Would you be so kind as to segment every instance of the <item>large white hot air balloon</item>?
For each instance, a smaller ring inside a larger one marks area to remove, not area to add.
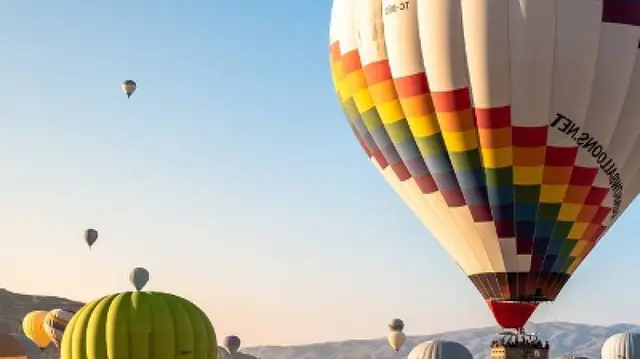
[[[610,337],[604,342],[601,353],[601,359],[640,359],[640,333],[619,333]]]
[[[428,228],[481,293],[502,328],[522,328],[539,303],[553,301],[596,244],[632,202],[640,190],[640,2],[609,0],[333,0],[330,31],[331,71],[338,96],[354,135],[381,175]]]
[[[432,340],[420,344],[413,348],[408,357],[408,359],[473,359],[473,356],[467,348],[461,344],[456,342],[444,340]]]

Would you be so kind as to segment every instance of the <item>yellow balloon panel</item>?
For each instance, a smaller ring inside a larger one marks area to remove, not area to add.
[[[334,0],[330,32],[330,53],[331,71],[338,97],[355,136],[382,175],[467,274],[487,300],[553,300],[580,263],[640,191],[636,177],[640,166],[640,62],[638,44],[640,25],[629,13],[640,14],[640,3],[631,5],[609,0],[600,2],[541,0],[387,0]]]

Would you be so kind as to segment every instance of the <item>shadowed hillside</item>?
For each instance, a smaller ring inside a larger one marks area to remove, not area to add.
[[[403,350],[398,354],[390,349],[385,339],[357,340],[286,347],[278,346],[269,346],[248,348],[241,351],[265,359],[396,359],[406,356],[414,346],[424,341],[436,338],[453,340],[464,344],[479,359],[487,358],[489,345],[497,332],[497,327],[488,327],[421,336],[410,336]],[[614,333],[633,331],[640,331],[640,326],[629,324],[621,324],[605,326],[558,322],[554,323],[530,324],[527,331],[538,333],[542,339],[549,340],[552,350],[552,359],[567,353],[580,354],[594,359],[600,357],[600,348],[604,340]],[[18,294],[0,288],[0,331],[15,334],[28,344],[30,359],[42,358],[44,359],[57,358],[57,351],[52,345],[41,357],[38,349],[25,339],[21,330],[21,319],[29,312],[35,310],[47,310],[58,308],[80,309],[82,303],[62,298]]]

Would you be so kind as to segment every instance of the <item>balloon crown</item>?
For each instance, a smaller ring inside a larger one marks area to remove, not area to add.
[[[404,324],[402,320],[396,318],[388,326],[390,330],[395,331],[402,331],[404,328]]]

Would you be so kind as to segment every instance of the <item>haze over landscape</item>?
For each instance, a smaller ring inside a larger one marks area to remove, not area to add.
[[[296,359],[393,358],[389,349],[383,338],[389,318],[403,317],[410,340],[407,350],[430,334],[457,331],[439,336],[462,342],[480,359],[496,330],[495,321],[471,282],[376,172],[355,141],[336,102],[327,59],[329,2],[225,2],[224,9],[210,1],[187,7],[174,2],[134,3],[118,0],[94,4],[65,0],[46,3],[8,1],[0,4],[0,72],[5,85],[0,87],[0,253],[2,260],[0,287],[14,293],[60,297],[85,302],[112,292],[132,290],[126,278],[133,267],[142,265],[152,273],[147,289],[175,293],[193,301],[208,314],[220,339],[229,334],[241,335],[244,346],[284,346],[331,341],[355,340],[300,348],[260,347],[246,350],[263,358]],[[639,323],[637,274],[640,245],[636,230],[640,208],[632,205],[578,270],[555,303],[540,306],[531,328],[555,343],[554,354],[572,351],[595,356],[607,335],[640,327],[615,323]],[[31,298],[22,299],[6,314],[0,300],[0,317],[13,329]],[[127,102],[117,87],[129,76],[139,82],[136,96]],[[91,252],[82,242],[85,228],[97,228],[102,236]]]

